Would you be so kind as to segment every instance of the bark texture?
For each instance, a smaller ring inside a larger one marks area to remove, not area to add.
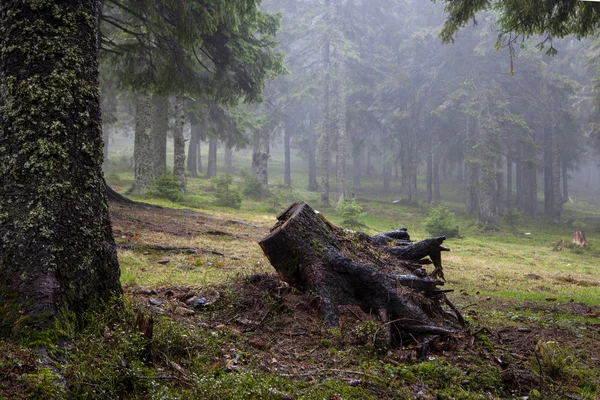
[[[152,139],[151,135],[152,129],[152,117],[153,109],[150,95],[144,91],[137,94],[136,105],[136,120],[134,146],[134,181],[132,187],[126,192],[129,194],[140,195],[144,195],[149,188],[154,177],[152,146]]]
[[[153,173],[154,178],[158,178],[166,170],[167,135],[169,126],[168,120],[169,116],[169,102],[167,97],[155,95],[154,94],[152,102],[153,111],[152,132]]]
[[[443,310],[442,306],[448,301],[443,292],[436,288],[444,282],[434,276],[428,276],[421,266],[420,260],[428,256],[441,263],[440,251],[448,250],[440,246],[444,238],[434,238],[414,244],[405,240],[409,236],[404,228],[372,237],[359,232],[345,231],[329,222],[304,202],[293,204],[278,217],[278,222],[259,244],[282,280],[301,289],[314,291],[321,298],[321,310],[327,323],[331,326],[338,325],[337,310],[339,305],[359,305],[365,312],[378,314],[391,330],[391,335],[400,342],[408,334],[447,334],[458,328],[462,319],[458,311],[455,317]]]
[[[16,309],[28,316],[35,326],[49,326],[63,305],[78,313],[93,304],[121,293],[117,255],[111,229],[101,168],[103,151],[98,86],[97,39],[96,24],[100,2],[88,0],[30,2],[13,0],[0,3],[0,94],[0,302],[3,311],[10,302],[18,302]],[[4,315],[0,315],[0,329],[12,322]]]
[[[216,177],[217,173],[217,155],[218,139],[215,137],[211,137],[209,140],[209,147],[207,167],[206,173],[206,177],[209,178]]]
[[[179,182],[179,189],[183,194],[187,194],[187,189],[185,173],[185,144],[184,133],[183,133],[185,121],[184,104],[184,100],[182,96],[177,96],[175,99],[175,108],[174,112],[175,116],[175,124],[173,132],[174,146],[174,162],[173,173],[177,178]]]

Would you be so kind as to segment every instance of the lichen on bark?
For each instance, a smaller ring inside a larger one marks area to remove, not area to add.
[[[77,312],[85,309],[91,304],[121,293],[118,264],[104,192],[105,185],[101,170],[102,148],[98,86],[97,44],[96,25],[99,2],[90,0],[67,1],[51,0],[26,1],[10,0],[0,3],[0,200],[0,286],[11,288],[11,296],[5,290],[0,295],[0,302],[16,301],[22,312],[46,324],[50,323],[61,307],[65,305]]]

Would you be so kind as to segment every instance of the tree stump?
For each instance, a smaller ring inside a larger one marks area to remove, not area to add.
[[[338,326],[338,305],[358,305],[366,312],[377,315],[389,329],[392,341],[398,342],[411,336],[424,334],[447,335],[464,325],[464,320],[457,310],[438,287],[444,284],[443,277],[440,252],[450,250],[440,245],[446,237],[432,238],[416,243],[410,242],[407,231],[403,228],[371,237],[364,233],[344,230],[334,225],[318,214],[306,202],[296,202],[289,207],[277,217],[278,221],[269,234],[258,243],[282,280],[302,290],[314,291],[321,298],[321,309],[328,326]],[[432,262],[436,270],[430,275],[423,269],[423,264]],[[449,307],[454,314],[447,312],[443,307]]]

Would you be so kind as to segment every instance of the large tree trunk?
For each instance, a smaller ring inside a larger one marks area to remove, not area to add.
[[[176,96],[175,101],[174,113],[175,117],[175,124],[173,132],[174,146],[174,162],[173,173],[179,182],[179,188],[181,192],[185,194],[187,193],[187,189],[185,173],[185,150],[184,127],[185,122],[184,101],[183,96]]]
[[[146,92],[141,92],[137,94],[136,105],[134,152],[134,181],[132,187],[126,192],[129,194],[140,195],[144,195],[149,188],[154,177],[152,145],[152,103],[150,95]]]
[[[169,99],[163,96],[154,95],[152,100],[153,104],[152,142],[153,162],[153,172],[154,178],[158,178],[162,173],[166,171],[166,165],[167,140],[169,112]]]
[[[552,161],[552,221],[556,223],[560,222],[563,206],[563,198],[561,188],[561,169],[562,171],[560,152],[560,142],[558,132],[555,126],[551,126],[552,138],[552,150],[551,148]]]
[[[360,190],[361,184],[362,172],[363,150],[362,143],[358,144],[354,143],[352,147],[353,168],[353,180],[352,193],[353,197]]]
[[[91,306],[121,293],[117,255],[109,218],[101,167],[103,150],[98,86],[97,39],[96,22],[99,2],[87,0],[33,2],[7,0],[0,3],[0,52],[0,169],[0,305],[0,331],[13,326],[17,319],[34,327],[50,327],[59,311],[67,309],[79,314]],[[6,314],[5,310],[15,310],[14,315]]]
[[[458,312],[454,318],[442,309],[443,304],[451,304],[437,286],[443,285],[443,281],[435,276],[428,276],[419,263],[424,257],[430,256],[433,262],[439,265],[439,272],[441,277],[441,262],[440,251],[449,250],[441,246],[445,237],[435,238],[413,244],[403,239],[408,237],[406,230],[401,229],[384,234],[387,238],[381,240],[381,235],[370,237],[363,233],[345,231],[331,224],[304,202],[293,204],[278,217],[278,222],[272,229],[270,234],[259,242],[263,250],[282,280],[301,289],[315,293],[321,298],[321,310],[327,323],[331,326],[338,325],[338,305],[359,305],[366,313],[376,313],[389,328],[396,344],[411,334],[447,334],[459,327],[462,318]],[[399,246],[388,246],[398,239]]]

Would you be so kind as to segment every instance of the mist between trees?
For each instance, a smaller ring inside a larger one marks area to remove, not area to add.
[[[102,101],[106,160],[112,158],[111,143],[134,142],[131,164],[136,176],[128,193],[143,195],[166,169],[167,136],[173,137],[173,159],[169,161],[182,193],[186,193],[185,168],[190,176],[217,176],[217,153],[224,155],[224,172],[233,174],[233,150],[241,150],[252,156],[248,166],[262,193],[268,193],[270,160],[275,153],[283,152],[284,176],[273,180],[292,186],[291,158],[301,159],[307,174],[308,190],[320,193],[322,205],[328,206],[362,194],[365,179],[378,181],[381,191],[396,193],[398,199],[408,203],[439,203],[445,199],[439,181],[453,182],[465,200],[465,210],[483,223],[493,223],[499,215],[518,210],[531,217],[541,216],[558,222],[572,182],[597,191],[600,187],[600,143],[597,132],[597,41],[562,35],[570,33],[587,36],[585,25],[556,32],[556,26],[522,26],[514,22],[514,13],[532,10],[479,11],[460,2],[389,1],[311,0],[307,1],[265,1],[236,22],[215,25],[192,6],[151,10],[131,8],[117,1],[106,1],[101,18]],[[478,24],[457,30],[475,14]],[[163,15],[163,20],[152,20],[150,10]],[[225,4],[215,12],[228,13]]]

